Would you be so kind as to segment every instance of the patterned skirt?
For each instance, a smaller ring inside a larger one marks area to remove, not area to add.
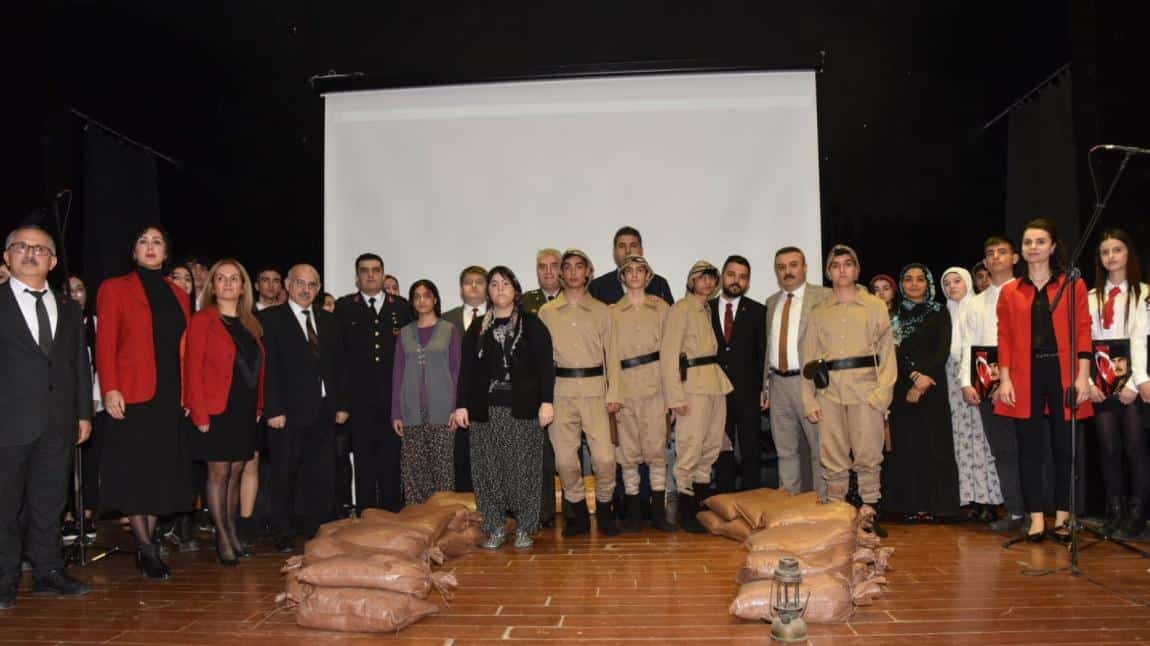
[[[950,404],[955,456],[959,479],[960,504],[964,506],[971,503],[997,505],[1003,502],[995,461],[983,428],[979,408],[965,403],[962,398],[961,385],[957,361],[948,358],[946,368],[948,396]]]
[[[437,491],[454,491],[454,432],[446,425],[417,425],[405,427],[401,452],[401,475],[406,505],[421,504]]]
[[[489,412],[489,422],[471,424],[471,451],[472,473],[478,509],[483,518],[483,530],[489,534],[503,530],[508,511],[516,517],[517,530],[533,534],[538,531],[541,506],[539,484],[542,468],[544,433],[535,420],[513,418],[509,407],[491,406]]]

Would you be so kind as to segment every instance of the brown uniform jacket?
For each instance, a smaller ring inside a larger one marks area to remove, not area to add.
[[[648,294],[640,306],[633,305],[627,295],[609,307],[614,337],[611,345],[612,353],[608,358],[608,380],[618,387],[611,389],[618,398],[607,402],[623,403],[623,399],[651,397],[661,395],[662,391],[661,375],[658,361],[623,370],[621,366],[621,361],[660,351],[663,325],[670,307],[661,297]]]
[[[679,358],[684,354],[689,358],[694,358],[717,355],[718,343],[712,328],[709,306],[691,295],[680,300],[670,308],[665,320],[660,350],[661,357],[660,364],[664,394],[668,408],[676,408],[686,404],[686,394],[727,394],[734,388],[718,363],[688,368],[686,381],[680,381]]]
[[[612,325],[608,307],[589,294],[585,294],[575,303],[569,302],[565,292],[539,309],[539,317],[547,327],[552,337],[553,353],[556,366],[560,368],[588,368],[606,366],[607,358],[611,353]],[[618,397],[608,390],[608,369],[604,369],[605,376],[574,378],[556,377],[555,397]]]
[[[878,410],[885,411],[891,403],[893,388],[897,378],[897,366],[890,319],[885,303],[858,285],[858,297],[855,301],[841,302],[832,293],[812,310],[806,333],[802,340],[801,355],[804,361],[831,360],[873,355],[877,358],[879,366],[830,371],[830,386],[816,393],[829,401],[842,404],[857,404],[866,403]],[[812,380],[803,379],[803,402],[806,415],[820,408]]]

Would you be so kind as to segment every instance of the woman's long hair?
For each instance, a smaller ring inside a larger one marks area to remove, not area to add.
[[[1125,245],[1127,252],[1126,275],[1129,296],[1126,301],[1126,308],[1124,320],[1129,326],[1131,306],[1140,306],[1139,302],[1143,297],[1140,286],[1142,278],[1139,257],[1133,241],[1127,232],[1119,228],[1110,228],[1103,231],[1099,239],[1099,247],[1107,240],[1113,239],[1121,242]],[[1107,296],[1104,292],[1108,278],[1108,272],[1102,264],[1100,248],[1096,254],[1096,263],[1094,287],[1100,313],[1103,309]],[[1146,298],[1150,300],[1150,294],[1146,294]]]
[[[441,301],[438,288],[430,279],[419,279],[412,284],[409,289],[409,296],[408,301],[411,308],[412,315],[418,319],[418,314],[415,310],[414,306],[415,294],[417,288],[422,287],[428,290],[435,299],[434,312],[437,318],[441,318]]]
[[[1067,252],[1063,242],[1060,237],[1057,227],[1053,221],[1045,218],[1037,218],[1029,221],[1023,228],[1023,238],[1027,229],[1039,229],[1045,231],[1050,236],[1052,243],[1055,247],[1049,261],[1050,265],[1051,277],[1055,276],[1066,269],[1067,261]]]
[[[214,280],[217,273],[223,266],[230,265],[236,268],[241,277],[243,283],[241,293],[236,305],[238,317],[241,323],[254,338],[261,338],[263,334],[262,326],[253,312],[254,303],[252,285],[250,278],[243,265],[237,260],[230,258],[225,258],[215,263],[209,271],[207,283],[204,288],[203,297],[203,308],[214,307],[218,310],[217,296],[214,287]]]

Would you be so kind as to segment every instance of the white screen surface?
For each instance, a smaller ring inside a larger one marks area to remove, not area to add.
[[[444,311],[459,304],[458,273],[468,265],[512,267],[525,290],[536,288],[535,251],[545,247],[582,249],[593,258],[596,276],[614,269],[610,238],[619,227],[629,224],[642,232],[645,254],[656,272],[666,277],[676,298],[682,297],[687,270],[699,258],[720,265],[728,254],[743,254],[753,265],[750,296],[761,301],[777,289],[771,265],[777,248],[793,244],[806,252],[812,282],[822,282],[816,101],[814,72],[788,72],[641,76],[449,86],[327,94],[326,99],[325,152],[325,288],[337,296],[354,290],[353,258],[368,250],[384,257],[387,272],[398,277],[405,297],[412,281],[428,277],[439,287]]]

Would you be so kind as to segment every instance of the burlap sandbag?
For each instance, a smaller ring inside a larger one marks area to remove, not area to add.
[[[433,494],[424,504],[429,506],[450,505],[458,504],[466,507],[473,512],[477,512],[477,507],[476,498],[474,493],[467,493],[445,492],[441,491]]]
[[[387,590],[426,598],[433,586],[431,567],[426,563],[413,561],[394,554],[376,553],[360,555],[342,555],[310,562],[298,572],[298,577],[301,581],[320,587],[342,587]],[[440,583],[449,587],[452,579],[443,579]]]
[[[801,587],[801,594],[805,601],[806,610],[803,616],[808,624],[824,623],[841,623],[847,621],[853,612],[853,604],[849,580],[840,574],[823,573],[804,578]],[[729,609],[730,614],[743,619],[759,621],[768,621],[774,619],[772,580],[763,580],[743,584]]]
[[[440,539],[436,545],[447,559],[456,558],[479,550],[486,537],[481,528],[475,525],[471,525],[460,531],[447,531]]]
[[[742,519],[737,517],[729,521],[722,520],[716,512],[710,511],[704,511],[697,514],[697,518],[701,524],[714,534],[739,541],[743,541],[747,539],[752,531],[750,526]]]
[[[316,537],[321,537],[330,536],[340,529],[358,524],[361,520],[354,518],[345,518],[339,520],[326,523],[320,526],[316,533]]]
[[[849,525],[831,521],[821,521],[809,524],[797,524],[760,530],[751,534],[743,545],[748,551],[782,551],[801,554],[805,556],[839,546],[853,547],[855,543],[855,530]]]
[[[767,488],[762,488],[740,492],[716,495],[707,498],[702,502],[706,507],[717,514],[721,519],[729,521],[742,516],[753,528],[757,528],[750,520],[747,514],[741,510],[745,507],[755,510],[765,507],[769,507],[778,502],[790,498],[789,493],[784,490]]]
[[[329,537],[336,541],[372,551],[381,550],[401,554],[413,560],[420,560],[428,553],[431,543],[426,533],[416,529],[383,523],[362,523],[340,529]]]
[[[317,533],[317,537],[310,540],[304,545],[304,564],[317,560],[348,554],[365,554],[371,552],[364,548],[340,541],[331,536],[320,536]]]
[[[437,606],[414,596],[390,591],[359,588],[328,588],[312,587],[304,596],[296,610],[297,623],[301,626],[320,629],[350,632],[395,632],[427,616],[438,612]]]
[[[808,492],[799,495],[780,498],[759,497],[740,499],[737,506],[740,514],[753,528],[777,527],[792,524],[834,520],[853,524],[857,523],[857,511],[852,505],[842,502],[820,503],[816,492]]]
[[[797,560],[803,577],[826,572],[833,572],[844,575],[851,573],[851,552],[848,545],[841,545],[819,552],[801,554],[791,551],[776,550],[754,551],[748,554],[742,567],[736,575],[736,582],[741,583],[769,579],[773,577],[780,559],[789,557]]]
[[[459,530],[467,525],[467,508],[458,505],[448,506],[433,506],[417,505],[405,509],[397,514],[383,510],[369,509],[363,511],[363,521],[378,524],[384,524],[412,529],[423,533],[433,545],[450,526]]]

